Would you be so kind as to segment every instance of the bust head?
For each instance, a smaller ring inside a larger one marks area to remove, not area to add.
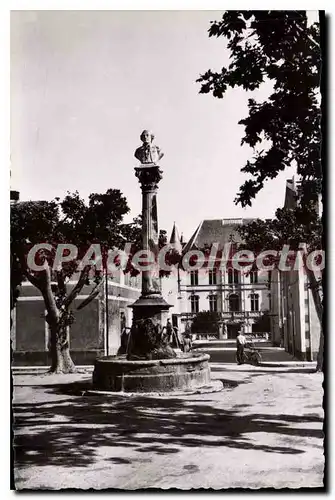
[[[154,139],[154,135],[150,130],[145,130],[141,133],[140,138],[143,143],[141,147],[137,148],[134,155],[143,165],[148,164],[157,166],[157,162],[164,156],[164,154],[157,145],[151,143]]]
[[[141,141],[146,144],[151,143],[154,139],[154,134],[148,130],[145,130],[141,133],[140,137]]]

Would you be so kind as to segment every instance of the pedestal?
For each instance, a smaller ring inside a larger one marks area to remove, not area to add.
[[[142,359],[163,359],[175,357],[176,355],[164,336],[163,328],[166,323],[168,310],[172,306],[167,303],[162,296],[161,292],[157,259],[159,250],[158,239],[159,239],[157,205],[157,196],[158,184],[162,177],[162,172],[156,164],[146,164],[134,169],[141,185],[142,193],[142,218],[143,222],[142,235],[142,245],[144,253],[150,251],[155,256],[156,262],[152,269],[142,270],[142,293],[140,298],[130,306],[133,310],[133,322],[127,357],[131,360]]]

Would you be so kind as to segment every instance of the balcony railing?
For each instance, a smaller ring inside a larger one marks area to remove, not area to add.
[[[185,292],[190,293],[194,290],[201,292],[205,292],[209,290],[216,289],[220,291],[235,289],[240,291],[244,290],[248,291],[251,289],[256,289],[258,290],[263,289],[267,289],[270,281],[265,280],[263,281],[259,281],[256,283],[241,282],[237,283],[218,283],[214,285],[204,283],[200,283],[196,285],[186,284],[181,284],[181,292]]]
[[[265,313],[268,311],[244,311],[232,312],[226,311],[228,312],[220,312],[218,313],[221,319],[223,320],[232,319],[236,320],[237,319],[251,319],[260,317]],[[182,318],[192,318],[197,315],[195,314],[197,313],[186,312],[182,312],[181,315]]]

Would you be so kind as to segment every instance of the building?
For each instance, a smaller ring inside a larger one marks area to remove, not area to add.
[[[274,343],[283,347],[290,353],[299,359],[309,361],[316,360],[319,347],[320,337],[320,325],[313,298],[309,278],[303,265],[289,271],[280,271],[277,269],[272,272],[271,294],[272,298],[270,317]],[[286,187],[284,208],[295,208],[297,201],[297,188],[294,179],[287,180]]]
[[[70,350],[73,361],[77,364],[93,364],[95,359],[99,355],[115,355],[120,345],[122,325],[131,326],[132,312],[129,306],[140,296],[139,277],[131,278],[122,272],[106,281],[106,277],[101,283],[100,292],[86,307],[77,309],[88,297],[94,285],[85,285],[71,307],[75,320],[70,329]],[[45,319],[46,314],[43,297],[37,288],[26,280],[20,287],[20,294],[12,316],[13,320],[11,335],[14,365],[48,365],[50,361],[48,349],[49,339],[49,329]],[[68,285],[68,291],[75,285],[76,281],[70,281]]]
[[[271,296],[269,281],[271,277],[268,272],[260,272],[256,270],[245,273],[227,267],[210,269],[205,266],[198,270],[186,271],[181,269],[174,271],[170,277],[163,279],[162,289],[164,297],[173,307],[170,312],[175,325],[183,331],[199,311],[211,311],[219,313],[221,319],[219,334],[220,338],[236,338],[238,329],[244,324],[246,333],[257,333],[257,322],[269,311]],[[183,255],[189,252],[211,247],[214,243],[218,245],[218,253],[222,252],[227,244],[241,242],[237,229],[239,225],[248,223],[253,219],[217,219],[215,220],[203,220],[199,225],[191,238],[183,247]],[[175,245],[177,244],[178,233],[174,225],[170,241]]]

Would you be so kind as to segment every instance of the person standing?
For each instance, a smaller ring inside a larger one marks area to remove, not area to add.
[[[237,344],[237,363],[239,364],[243,364],[244,362],[244,350],[246,342],[246,338],[241,330],[239,330],[238,333],[237,340],[236,338]]]
[[[173,329],[170,318],[167,319],[166,329],[166,333],[169,346],[173,341]]]

